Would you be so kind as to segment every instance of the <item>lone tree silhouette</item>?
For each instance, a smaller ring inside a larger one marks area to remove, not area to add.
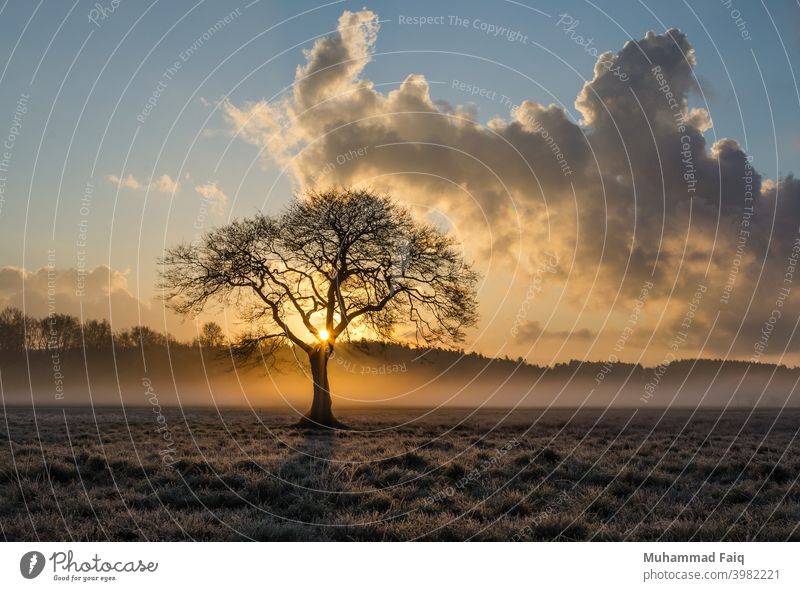
[[[463,340],[463,329],[477,322],[476,272],[464,262],[454,239],[428,223],[415,222],[409,210],[389,198],[366,190],[333,189],[298,197],[278,216],[257,215],[210,231],[200,241],[168,249],[162,261],[160,285],[170,306],[181,314],[197,314],[213,300],[232,306],[252,328],[233,344],[236,353],[246,358],[256,353],[272,355],[282,346],[295,345],[308,355],[313,382],[313,403],[299,425],[328,428],[342,428],[332,413],[327,364],[338,338],[348,338],[351,328],[382,342],[394,340],[397,329],[405,325],[425,344],[452,343]]]

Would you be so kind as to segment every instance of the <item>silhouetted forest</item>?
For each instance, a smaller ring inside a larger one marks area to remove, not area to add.
[[[54,313],[42,318],[36,318],[25,314],[17,308],[7,307],[0,312],[0,352],[19,353],[26,351],[41,351],[45,350],[63,352],[74,350],[85,350],[94,351],[109,350],[113,347],[123,349],[161,347],[191,347],[199,345],[206,347],[219,347],[225,343],[222,329],[217,323],[209,322],[202,327],[200,337],[191,342],[179,341],[170,335],[159,332],[147,326],[136,326],[123,330],[113,331],[108,320],[87,320],[83,322],[71,315]]]

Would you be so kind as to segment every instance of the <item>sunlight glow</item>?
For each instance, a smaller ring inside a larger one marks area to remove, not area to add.
[[[318,331],[319,337],[321,340],[326,341],[329,337],[329,333],[327,329],[323,328]]]

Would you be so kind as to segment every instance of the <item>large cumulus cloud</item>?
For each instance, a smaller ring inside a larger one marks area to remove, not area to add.
[[[364,75],[379,34],[377,15],[365,10],[341,15],[337,33],[318,41],[305,52],[305,63],[297,67],[292,94],[278,101],[222,105],[233,131],[284,165],[300,187],[363,184],[389,191],[426,213],[436,208],[458,232],[487,240],[469,240],[467,246],[491,274],[507,274],[519,264],[529,273],[545,251],[558,251],[564,264],[559,271],[559,313],[562,320],[579,310],[590,313],[586,326],[576,326],[582,336],[607,333],[615,315],[623,318],[644,282],[652,282],[645,325],[654,334],[640,342],[666,346],[680,327],[699,284],[709,288],[693,320],[685,352],[726,352],[733,342],[732,355],[746,356],[783,279],[800,218],[800,192],[795,178],[763,183],[751,158],[733,138],[707,143],[713,121],[702,105],[702,91],[693,70],[698,57],[685,34],[674,29],[627,43],[618,52],[599,55],[593,77],[578,90],[575,106],[582,118],[577,122],[561,107],[525,101],[506,116],[481,124],[474,108],[435,101],[425,76],[411,72],[398,88],[382,93]],[[533,320],[537,331],[568,337],[571,331],[539,325],[545,315]],[[790,334],[786,331],[769,346],[777,350]]]

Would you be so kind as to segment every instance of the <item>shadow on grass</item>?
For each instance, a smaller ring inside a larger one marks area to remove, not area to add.
[[[303,541],[326,538],[325,533],[340,505],[340,498],[351,496],[339,494],[345,491],[345,484],[338,476],[339,466],[335,461],[338,438],[343,436],[334,431],[314,429],[299,430],[300,440],[294,438],[286,442],[290,447],[288,455],[275,469],[275,476],[269,476],[270,498],[264,499],[275,516],[265,516],[242,532],[248,538],[260,541]]]

